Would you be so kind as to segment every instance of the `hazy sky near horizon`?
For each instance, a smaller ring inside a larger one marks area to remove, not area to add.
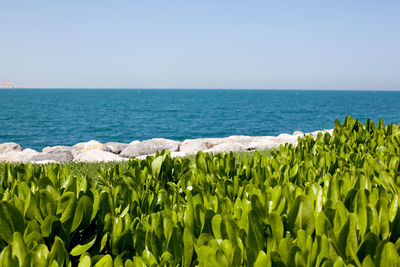
[[[223,88],[286,89],[347,89],[400,90],[400,1],[343,0],[327,1],[225,1],[221,0],[183,1],[170,0],[166,1],[29,1],[1,0],[0,5],[1,14],[0,29],[0,81],[6,79],[19,84],[44,87],[79,88]]]

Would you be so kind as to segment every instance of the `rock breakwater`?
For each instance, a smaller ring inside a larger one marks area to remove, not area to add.
[[[19,144],[11,142],[0,144],[0,162],[20,162],[25,163],[30,162],[39,164],[48,163],[59,163],[72,161],[79,162],[97,162],[120,161],[128,160],[130,158],[137,158],[142,159],[157,152],[166,149],[171,151],[171,157],[182,157],[195,154],[200,151],[207,153],[235,152],[261,150],[278,148],[282,144],[297,144],[297,138],[310,134],[315,138],[320,133],[333,133],[333,129],[329,130],[317,131],[310,133],[305,133],[297,131],[292,134],[281,134],[278,136],[260,136],[256,137],[248,136],[232,136],[224,138],[210,138],[188,139],[182,142],[161,138],[157,138],[141,141],[135,140],[128,144],[124,143],[111,142],[103,144],[95,140],[79,143],[72,146],[56,146],[44,148],[41,152],[28,148],[23,149]]]

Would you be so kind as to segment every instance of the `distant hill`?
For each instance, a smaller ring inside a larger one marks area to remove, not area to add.
[[[21,88],[35,88],[37,87],[31,86],[21,85],[17,85],[10,81],[6,80],[1,82],[0,83],[0,88],[3,89]]]

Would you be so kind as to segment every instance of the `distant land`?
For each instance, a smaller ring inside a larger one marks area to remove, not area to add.
[[[10,81],[6,80],[1,82],[0,83],[0,89],[4,89],[21,88],[36,88],[38,87],[27,85],[17,85]]]

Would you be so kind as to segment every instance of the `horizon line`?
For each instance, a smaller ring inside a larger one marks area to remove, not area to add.
[[[344,88],[336,89],[330,89],[308,88],[188,88],[180,87],[182,88],[166,87],[165,88],[159,87],[150,87],[144,88],[136,87],[138,88],[132,87],[73,87],[25,87],[3,88],[0,87],[0,90],[19,90],[23,89],[36,90],[46,89],[63,90],[96,90],[94,89],[103,90],[258,90],[262,91],[273,90],[278,91],[276,90],[291,91],[374,91],[372,92],[379,91],[400,91],[400,89],[353,89],[349,88],[343,89]]]

